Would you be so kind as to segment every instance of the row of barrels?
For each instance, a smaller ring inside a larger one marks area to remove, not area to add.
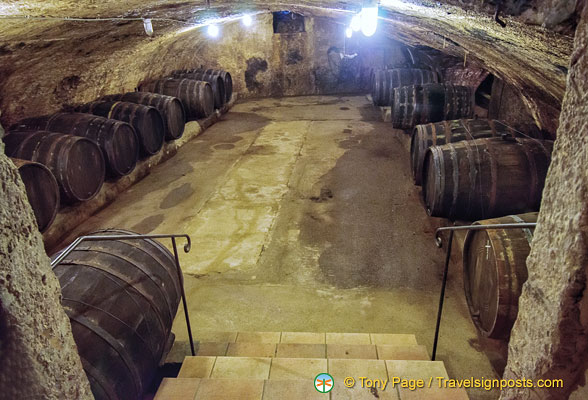
[[[415,185],[421,185],[424,205],[429,215],[454,220],[476,221],[482,225],[529,222],[536,222],[545,180],[550,162],[553,143],[545,133],[533,126],[518,126],[516,130],[502,121],[481,119],[462,119],[417,125],[413,131],[411,141],[411,168]],[[523,284],[527,278],[526,259],[530,251],[533,229],[494,229],[488,230],[470,231],[466,237],[463,250],[464,289],[472,321],[483,336],[495,339],[508,339],[518,311],[518,300]]]
[[[98,194],[105,180],[116,180],[131,173],[139,160],[155,155],[163,148],[164,142],[178,139],[183,135],[185,124],[188,120],[209,116],[217,106],[222,107],[232,97],[232,77],[225,70],[192,70],[174,71],[171,77],[141,86],[140,91],[105,96],[90,103],[74,107],[67,111],[52,115],[25,119],[12,126],[4,138],[6,154],[16,161],[41,232],[46,231],[53,221],[61,204],[72,204],[90,200]],[[43,178],[43,182],[39,181],[49,173],[53,174],[53,179]],[[57,183],[58,200],[55,201],[56,186],[52,183]],[[41,166],[32,163],[39,163],[47,168],[41,172]]]
[[[440,83],[438,74],[431,70],[408,68],[396,68],[392,69],[375,70],[372,75],[371,83],[372,89],[371,93],[373,103],[377,106],[391,106],[392,126],[398,129],[411,129],[420,124],[465,118],[470,118],[474,117],[475,91],[470,87]]]

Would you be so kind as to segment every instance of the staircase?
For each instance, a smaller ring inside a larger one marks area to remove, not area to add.
[[[197,356],[185,358],[177,378],[164,378],[154,400],[211,400],[215,399],[256,400],[285,400],[344,399],[457,400],[468,399],[465,389],[439,389],[436,378],[441,377],[449,378],[442,361],[430,361],[425,347],[418,344],[414,335],[400,334],[270,332],[269,332],[197,332],[194,338],[200,342]],[[320,373],[328,373],[333,377],[334,386],[330,393],[319,393],[314,386],[314,380]],[[404,379],[422,379],[426,387],[414,390],[391,385],[392,377]],[[388,382],[386,387],[362,387],[360,377]],[[344,380],[348,376],[357,380],[353,388],[345,387]],[[426,388],[432,376],[432,388]]]

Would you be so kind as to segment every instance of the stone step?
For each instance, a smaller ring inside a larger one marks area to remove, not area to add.
[[[185,358],[177,378],[248,379],[278,379],[285,380],[308,379],[313,380],[318,374],[326,372],[332,375],[336,379],[343,379],[349,376],[354,377],[367,377],[371,379],[390,379],[397,377],[408,379],[426,379],[440,377],[448,378],[443,362],[439,361],[409,360],[340,359],[310,358],[281,358],[259,357],[221,357],[191,356]]]
[[[154,400],[225,400],[229,399],[250,400],[352,400],[373,400],[377,398],[383,400],[468,400],[467,392],[463,389],[426,389],[406,390],[399,387],[393,387],[389,382],[385,389],[370,389],[357,384],[352,388],[346,387],[343,382],[334,377],[335,383],[333,390],[327,394],[322,394],[315,390],[313,380],[254,379],[247,379],[173,378],[165,378],[162,382]]]
[[[421,345],[379,345],[367,344],[363,345],[351,344],[317,344],[295,343],[264,343],[242,342],[223,343],[213,342],[199,342],[196,356],[220,356],[243,357],[299,358],[344,358],[394,360],[430,360],[426,347]]]
[[[335,333],[329,332],[325,333],[305,332],[228,332],[206,331],[194,331],[193,335],[194,341],[205,342],[228,343],[242,342],[255,343],[270,343],[325,344],[386,345],[395,345],[399,346],[408,345],[418,345],[415,335],[411,334],[366,333]]]

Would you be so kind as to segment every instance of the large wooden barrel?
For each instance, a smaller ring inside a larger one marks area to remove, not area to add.
[[[20,175],[26,190],[28,200],[33,210],[40,233],[45,232],[53,222],[59,209],[59,195],[60,197],[59,187],[55,178],[49,169],[42,164],[26,160],[11,158],[12,161],[18,169]]]
[[[202,78],[210,77],[216,75],[220,75],[224,82],[225,97],[226,97],[225,103],[229,103],[232,97],[233,89],[233,84],[232,77],[230,73],[224,70],[220,69],[209,69],[200,68],[196,69],[192,69],[178,70],[172,72],[173,77],[178,74],[182,74],[186,73],[193,74]]]
[[[149,385],[164,354],[180,299],[180,284],[173,255],[161,244],[153,240],[125,240],[84,242],[55,267],[54,271],[60,282],[62,291],[62,304],[70,320],[73,334],[84,369],[89,379],[96,400],[139,400]],[[132,232],[114,230],[93,233],[98,235],[127,234]]]
[[[3,138],[7,156],[37,162],[46,166],[53,174],[59,185],[62,202],[70,204],[91,199],[99,192],[103,184],[105,175],[105,162],[101,151],[97,144],[89,139],[65,134],[45,131],[23,131],[10,133]]]
[[[526,259],[529,254],[534,229],[523,229],[501,229],[470,231],[466,237],[463,250],[464,284],[465,293],[472,320],[477,328],[483,336],[496,339],[507,339],[518,314],[518,302],[522,287],[528,276],[526,265]],[[474,223],[482,225],[529,222],[537,222],[537,212],[519,215],[514,215],[480,221]]]
[[[504,135],[511,137],[529,137],[539,139],[547,139],[548,137],[534,125],[530,125],[523,127],[512,128],[502,121],[483,119],[463,119],[459,120],[444,121],[433,123],[417,125],[413,131],[411,142],[411,166],[413,174],[413,178],[416,185],[421,185],[422,165],[425,153],[428,148],[435,145],[442,145],[448,143],[491,137],[500,137]]]
[[[396,69],[383,69],[375,70],[372,79],[372,99],[375,106],[390,106],[394,104],[394,89],[398,87],[410,85],[418,85],[438,82],[438,77],[436,73],[430,70],[403,68]]]
[[[102,97],[101,100],[106,101],[122,101],[135,103],[153,107],[159,111],[164,120],[165,128],[165,139],[169,141],[178,139],[183,135],[184,131],[186,118],[184,109],[180,100],[175,97],[152,93],[144,92],[127,92],[129,93],[109,95]]]
[[[59,113],[53,115],[26,119],[13,126],[10,130],[44,130],[65,133],[88,138],[96,142],[102,150],[106,163],[108,177],[116,178],[127,175],[133,171],[136,165],[139,154],[139,142],[133,127],[128,123],[89,114],[75,113]]]
[[[225,85],[225,81],[218,72],[210,75],[202,73],[177,73],[173,75],[175,78],[190,79],[199,80],[207,82],[211,85],[212,91],[213,89],[215,109],[221,109],[226,102]]]
[[[394,89],[394,100],[392,112],[392,123],[394,128],[405,129],[410,129],[419,124],[464,118],[469,118],[473,117],[474,111],[474,90],[470,87],[445,84],[433,84],[415,85],[399,87]]]
[[[96,101],[78,107],[76,111],[84,113],[89,113],[111,119],[123,121],[132,125],[139,139],[140,153],[142,157],[146,157],[157,154],[163,146],[165,134],[165,126],[162,116],[156,108],[130,102],[118,101]]]
[[[485,138],[430,147],[426,152],[423,165],[423,183],[422,192],[427,212],[432,216],[453,219],[476,220],[539,210],[545,179],[550,162],[553,142],[530,139],[519,139]]]
[[[208,117],[214,112],[214,95],[210,84],[206,82],[192,79],[181,79],[168,78],[143,84],[139,88],[140,91],[147,92],[158,93],[179,98],[183,104],[188,119],[196,119]]]

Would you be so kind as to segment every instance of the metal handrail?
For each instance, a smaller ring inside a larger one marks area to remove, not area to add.
[[[443,227],[436,229],[435,234],[435,239],[437,246],[441,248],[443,244],[440,234],[445,231],[449,231],[449,237],[447,243],[447,249],[442,284],[439,302],[436,325],[431,361],[435,361],[442,314],[449,267],[454,232],[460,230],[481,230],[504,229],[516,229],[535,228],[538,223],[509,223],[507,224],[472,225],[459,226]]]
[[[62,261],[84,241],[124,240],[155,239],[170,238],[172,242],[178,280],[180,284],[182,301],[185,317],[192,356],[195,356],[195,350],[185,292],[177,247],[176,242],[176,238],[183,238],[187,241],[184,247],[184,252],[187,253],[191,250],[191,238],[186,234],[125,234],[123,235],[100,235],[82,236],[77,238],[58,255],[50,264],[52,268]]]

